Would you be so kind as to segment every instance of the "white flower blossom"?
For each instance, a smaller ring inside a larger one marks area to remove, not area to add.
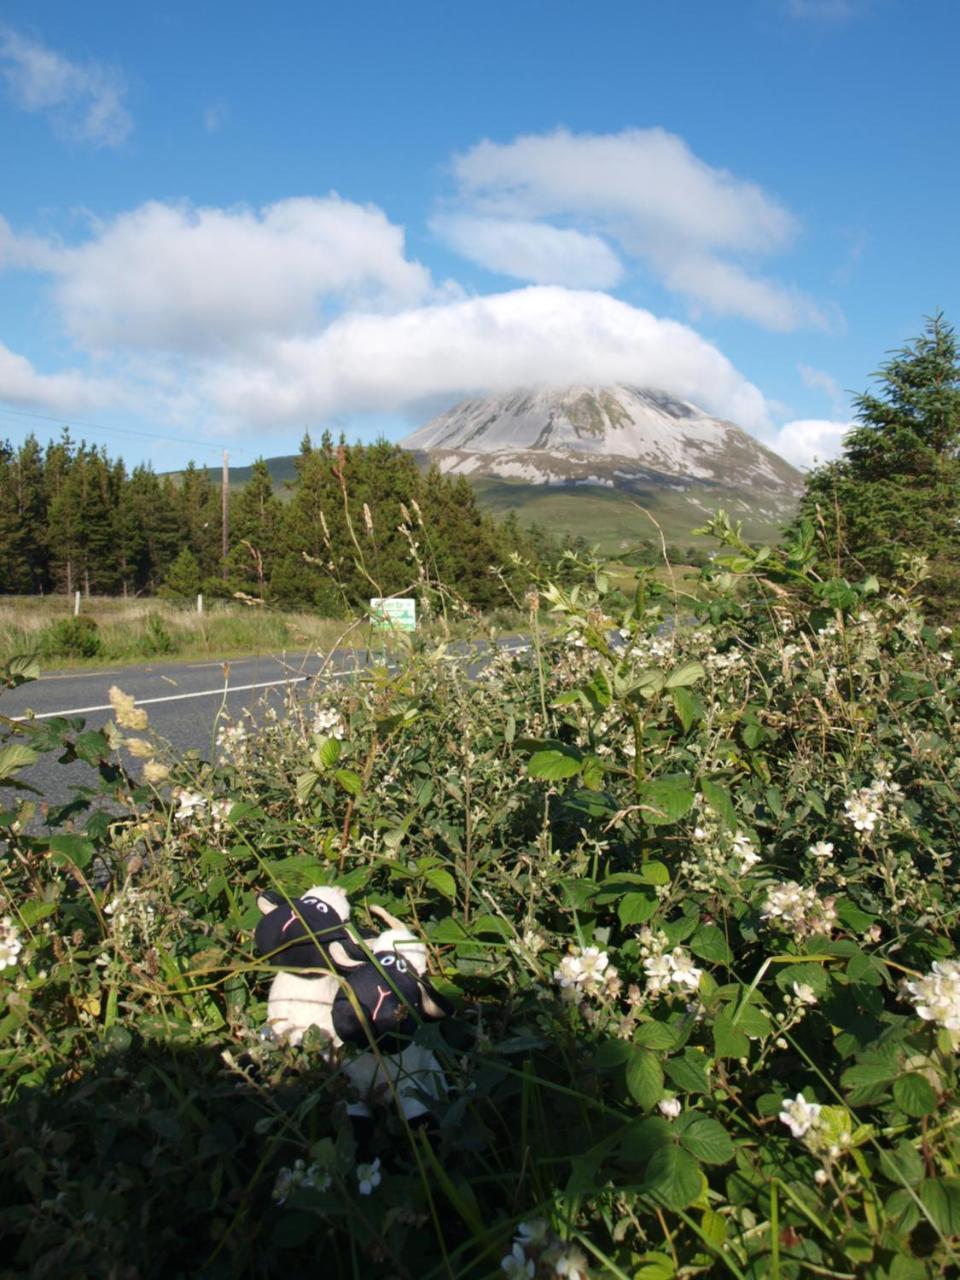
[[[836,922],[836,912],[833,898],[829,897],[821,899],[815,887],[804,887],[794,880],[770,886],[760,912],[763,920],[783,929],[798,940],[816,933],[830,934]]]
[[[346,732],[346,727],[340,713],[334,708],[319,708],[316,713],[313,724],[313,732],[331,738],[342,740]]]
[[[332,1181],[329,1175],[322,1174],[317,1163],[306,1166],[303,1159],[297,1159],[292,1168],[283,1167],[278,1171],[271,1197],[281,1206],[292,1192],[299,1187],[311,1188],[324,1191],[330,1187]]]
[[[576,1245],[557,1245],[551,1252],[547,1261],[552,1264],[555,1275],[566,1280],[588,1280],[589,1273],[586,1255]]]
[[[952,1033],[960,1033],[960,961],[954,960],[934,961],[930,973],[918,979],[903,982],[904,997],[912,999],[917,1015],[922,1019],[936,1022]]]
[[[179,823],[185,823],[191,820],[197,812],[202,811],[206,806],[206,798],[200,793],[192,792],[185,788],[177,788],[174,792],[174,796],[177,802],[177,808],[174,815],[175,820]]]
[[[663,1099],[658,1104],[658,1109],[662,1115],[668,1119],[675,1119],[680,1115],[682,1108],[682,1104],[679,1098],[674,1097],[669,1099]]]
[[[818,841],[808,848],[808,855],[818,860],[826,861],[830,859],[834,852],[834,847],[833,843],[824,841]]]
[[[811,1006],[817,1004],[817,997],[812,987],[807,984],[799,982],[792,982],[792,989],[797,1003],[802,1005]]]
[[[545,1219],[535,1219],[529,1222],[522,1222],[518,1224],[516,1240],[526,1248],[536,1248],[545,1245],[549,1237],[549,1225]]]
[[[18,928],[10,916],[6,915],[0,919],[0,970],[17,964],[22,947]]]
[[[820,1104],[807,1102],[799,1092],[795,1099],[784,1099],[781,1111],[778,1118],[789,1127],[794,1138],[800,1138],[806,1135],[818,1122],[821,1110]]]
[[[555,970],[554,979],[568,999],[576,999],[583,995],[594,996],[617,980],[617,969],[610,965],[607,953],[594,946],[581,949],[574,947],[561,959],[559,967]]]
[[[535,1275],[535,1264],[533,1260],[526,1257],[522,1244],[516,1241],[512,1244],[510,1252],[501,1259],[500,1266],[510,1280],[529,1280]]]
[[[380,1159],[376,1158],[371,1164],[357,1164],[356,1171],[359,1194],[367,1196],[381,1183]]]

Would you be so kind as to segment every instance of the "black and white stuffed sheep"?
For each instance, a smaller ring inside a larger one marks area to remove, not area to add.
[[[268,1000],[268,1022],[275,1035],[299,1044],[309,1026],[315,1026],[328,1038],[330,1050],[349,1043],[367,1050],[346,1063],[343,1071],[362,1100],[349,1105],[351,1115],[370,1115],[370,1105],[395,1100],[409,1121],[429,1112],[423,1095],[437,1098],[447,1090],[443,1072],[433,1052],[410,1042],[419,1021],[444,1018],[451,1010],[426,979],[427,949],[401,922],[377,905],[369,909],[389,926],[377,935],[362,934],[349,927],[350,905],[343,890],[319,886],[288,902],[272,894],[261,895],[257,903],[264,915],[256,930],[255,950],[281,969],[272,982]]]

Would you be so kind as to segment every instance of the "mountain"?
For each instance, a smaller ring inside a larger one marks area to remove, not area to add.
[[[683,537],[709,513],[722,505],[743,522],[748,536],[767,537],[790,517],[804,484],[799,472],[736,425],[711,416],[692,403],[655,390],[626,386],[600,387],[576,386],[561,391],[519,390],[502,396],[464,401],[411,434],[401,443],[444,471],[466,475],[476,487],[482,504],[499,513],[514,508],[521,520],[544,518],[553,525],[561,507],[560,525],[588,533],[575,507],[589,491],[595,516],[604,511],[602,541],[638,536],[637,503],[648,508],[663,525],[668,537]]]

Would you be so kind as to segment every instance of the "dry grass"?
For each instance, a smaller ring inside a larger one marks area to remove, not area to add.
[[[57,627],[73,619],[73,603],[64,596],[6,597],[0,599],[0,660],[17,653],[38,653],[58,666],[80,666],[107,659],[113,662],[139,662],[147,658],[237,657],[284,650],[328,649],[342,635],[350,623],[320,617],[306,612],[280,612],[221,601],[210,602],[201,615],[195,609],[159,599],[129,600],[98,596],[82,600],[80,618],[93,621],[100,651],[84,657],[57,643]]]

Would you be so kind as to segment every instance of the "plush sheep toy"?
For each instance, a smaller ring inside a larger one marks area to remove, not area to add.
[[[281,969],[273,981],[268,999],[268,1022],[274,1033],[297,1045],[311,1024],[327,1035],[331,1049],[349,1043],[368,1049],[345,1064],[345,1073],[362,1100],[349,1105],[351,1115],[370,1115],[370,1105],[394,1099],[409,1121],[429,1112],[423,1096],[439,1097],[447,1086],[435,1054],[409,1042],[419,1020],[435,1020],[446,1016],[451,1009],[424,977],[427,965],[426,947],[401,922],[377,905],[369,909],[389,926],[376,937],[353,931],[348,925],[350,906],[343,891],[333,887],[316,887],[291,902],[272,894],[261,895],[257,903],[264,915],[255,931],[255,950]],[[309,975],[291,970],[313,970]]]

